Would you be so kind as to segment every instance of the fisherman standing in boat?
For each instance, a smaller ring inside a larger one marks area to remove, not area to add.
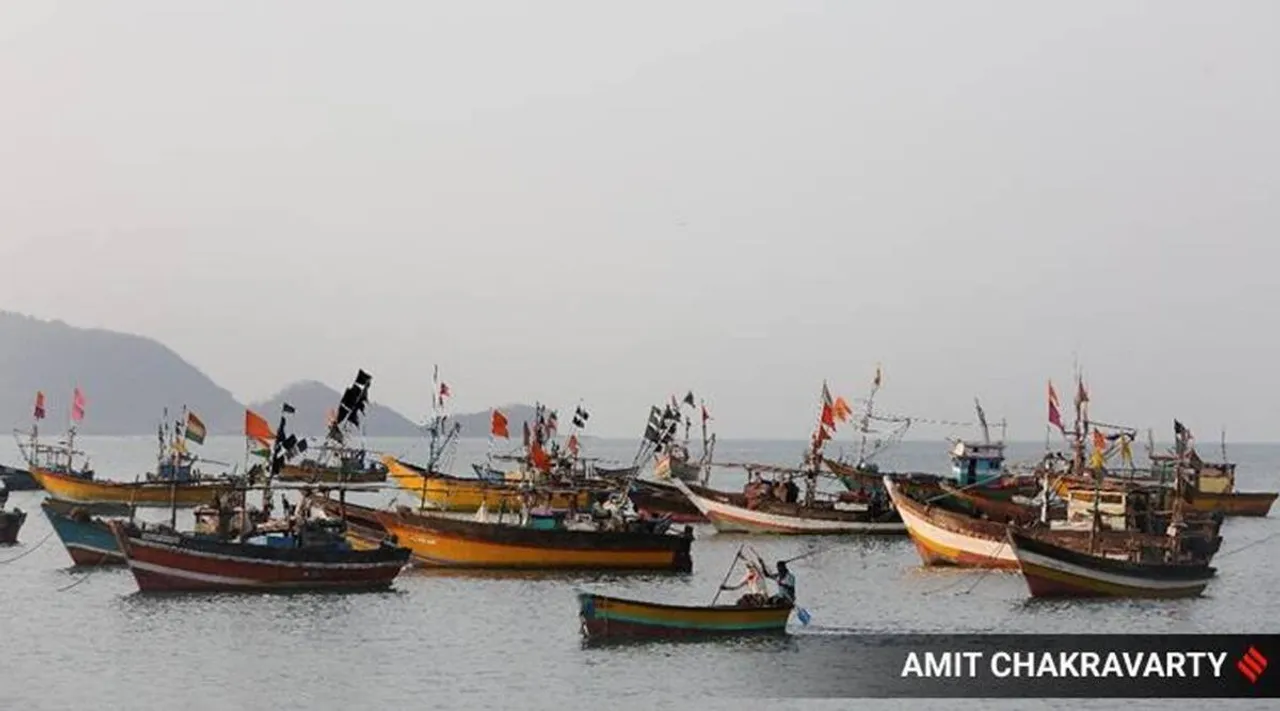
[[[775,581],[778,587],[778,594],[770,600],[776,604],[785,603],[795,605],[796,582],[794,574],[790,572],[785,561],[778,561],[776,573],[771,573],[762,559],[759,563],[765,576]]]

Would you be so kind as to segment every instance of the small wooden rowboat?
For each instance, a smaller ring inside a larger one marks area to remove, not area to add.
[[[377,518],[387,532],[393,535],[399,544],[410,548],[416,561],[425,566],[438,567],[544,570],[595,570],[688,572],[692,571],[691,546],[693,540],[691,531],[681,535],[654,532],[545,529],[506,524],[457,519],[431,513],[415,513],[401,506],[397,512],[377,511]]]
[[[579,592],[578,596],[582,635],[590,640],[677,638],[712,636],[785,633],[787,621],[794,606],[788,604],[754,607],[731,605],[701,606],[680,606],[625,599]]]
[[[842,508],[841,502],[823,502],[808,506],[797,503],[787,503],[771,499],[762,499],[753,507],[745,495],[717,491],[687,484],[679,480],[674,480],[675,484],[720,532],[814,535],[819,534],[906,534],[906,528],[895,511],[872,512],[866,508]]]
[[[1011,526],[1008,532],[1008,537],[1032,597],[1040,598],[1075,597],[1172,598],[1194,597],[1200,595],[1215,575],[1217,571],[1206,562],[1165,562],[1158,560],[1123,560],[1056,545]]]
[[[236,486],[228,480],[201,480],[174,482],[140,482],[134,483],[90,480],[36,467],[31,470],[32,475],[49,494],[55,498],[74,503],[117,503],[148,507],[173,506],[187,508],[212,503],[217,496],[236,491]]]

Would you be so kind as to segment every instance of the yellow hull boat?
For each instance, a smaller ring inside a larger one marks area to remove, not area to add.
[[[162,482],[147,482],[133,483],[90,480],[58,473],[39,468],[32,468],[30,474],[52,497],[74,503],[120,503],[141,506],[167,506],[190,507],[212,504],[216,496],[234,491],[235,487],[229,483],[207,481],[185,482],[174,484]]]

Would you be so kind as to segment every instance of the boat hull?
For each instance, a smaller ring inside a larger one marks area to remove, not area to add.
[[[676,479],[675,484],[720,532],[790,535],[825,535],[848,534],[897,535],[906,534],[906,527],[896,515],[888,513],[876,518],[853,512],[831,512],[823,516],[810,515],[801,507],[783,504],[769,510],[753,509],[735,502],[732,495],[699,487],[694,488]]]
[[[202,540],[183,535],[142,533],[130,530],[122,522],[111,522],[111,527],[142,592],[238,592],[384,589],[390,586],[408,560],[410,553],[405,548],[382,547],[376,550],[324,551]]]
[[[416,561],[427,567],[545,570],[596,570],[689,572],[692,568],[691,549],[692,537],[653,533],[541,530],[502,524],[458,520],[436,515],[381,511],[376,514],[382,525],[400,544],[410,548]]]
[[[41,506],[42,510],[76,566],[124,565],[125,559],[115,535],[105,521],[94,519],[75,510],[74,506],[46,500]]]
[[[353,471],[345,470],[335,467],[307,466],[287,464],[281,468],[281,472],[277,476],[281,481],[327,483],[333,484],[344,483],[381,483],[387,480],[387,471],[381,468],[363,471]]]
[[[61,500],[74,503],[119,503],[150,507],[175,505],[184,508],[214,503],[215,497],[234,491],[236,487],[229,483],[202,482],[170,484],[158,482],[130,483],[89,480],[65,475],[34,467],[30,473],[50,495]]]
[[[1226,516],[1255,517],[1266,517],[1280,493],[1217,493],[1195,492],[1189,502],[1189,508],[1196,511],[1211,513],[1220,513]]]
[[[1012,570],[1019,569],[1018,561],[1009,544],[1003,524],[979,520],[916,501],[905,493],[891,480],[886,479],[885,486],[890,497],[925,565],[935,565]]]
[[[29,471],[15,468],[4,465],[0,465],[0,483],[3,483],[4,487],[11,491],[19,491],[38,490],[41,488],[39,484],[30,473]]]
[[[0,511],[0,545],[11,545],[17,543],[20,530],[26,519],[26,515],[23,511],[16,509],[8,511]]]
[[[390,477],[401,488],[433,510],[461,513],[475,513],[482,505],[490,511],[519,511],[521,507],[521,492],[517,484],[509,483],[490,482],[435,473],[424,473],[422,469],[389,458],[384,460],[387,465]],[[592,499],[592,490],[573,488],[548,492],[551,507],[558,509],[588,509]]]
[[[633,484],[629,497],[637,512],[655,518],[667,517],[674,523],[684,524],[709,522],[697,507],[675,486],[637,480]]]
[[[1044,542],[1010,529],[1009,538],[1032,597],[1039,598],[1084,597],[1151,598],[1181,598],[1199,596],[1215,574],[1215,570],[1207,565],[1144,565],[1101,558]]]
[[[581,593],[578,597],[582,633],[588,640],[651,639],[677,639],[690,637],[784,634],[792,605],[760,607],[719,606],[696,607],[667,605]]]

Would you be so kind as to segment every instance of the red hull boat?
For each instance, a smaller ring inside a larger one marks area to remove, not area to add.
[[[386,545],[370,550],[359,550],[332,546],[316,547],[295,545],[287,536],[270,543],[219,541],[176,533],[143,531],[122,521],[110,523],[140,590],[145,592],[284,591],[322,590],[371,590],[389,587],[409,560],[408,548]]]

